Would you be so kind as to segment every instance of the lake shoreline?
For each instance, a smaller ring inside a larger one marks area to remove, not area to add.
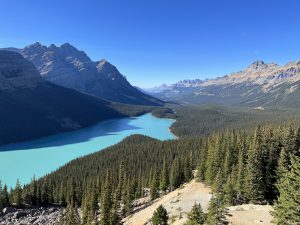
[[[173,135],[176,140],[180,139],[179,138],[176,134],[175,136],[175,132],[174,134],[171,129],[174,123],[178,122],[176,121],[178,120],[164,117],[161,117],[155,116],[152,112],[151,115],[152,116],[156,118],[161,119],[171,120],[173,122],[168,129],[168,132],[172,135]]]
[[[9,145],[9,151],[0,151],[0,180],[12,188],[19,177],[21,183],[25,184],[29,183],[33,175],[38,179],[77,158],[97,152],[107,148],[120,142],[131,135],[138,134],[145,135],[160,140],[169,140],[176,139],[176,136],[168,130],[175,121],[173,119],[159,118],[153,116],[149,113],[137,117],[118,119],[103,121],[93,126],[75,131],[68,132],[39,139],[28,142]]]

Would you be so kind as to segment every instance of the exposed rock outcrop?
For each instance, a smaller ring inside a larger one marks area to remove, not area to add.
[[[0,225],[33,225],[31,224],[40,225],[55,225],[59,218],[61,212],[61,208],[57,207],[50,207],[46,208],[42,207],[41,208],[21,209],[10,208],[6,208],[2,210],[2,214],[0,214]]]

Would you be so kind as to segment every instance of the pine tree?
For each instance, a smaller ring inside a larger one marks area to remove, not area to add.
[[[234,178],[235,173],[234,168],[231,173],[228,177],[224,186],[224,204],[227,205],[235,205],[236,203],[236,192]]]
[[[68,181],[67,188],[67,201],[68,203],[73,202],[75,203],[78,202],[76,196],[75,184],[73,179],[72,179]]]
[[[155,168],[153,171],[152,181],[151,183],[150,194],[151,200],[153,200],[159,197],[159,173],[157,169]]]
[[[41,198],[42,194],[41,186],[39,183],[37,191],[37,205],[40,206],[41,205],[42,197]]]
[[[50,202],[50,195],[49,197],[50,193],[49,195],[50,192],[49,187],[47,182],[45,182],[42,184],[41,199],[41,203],[43,206],[47,206]]]
[[[297,130],[295,138],[295,145],[294,152],[296,156],[300,157],[300,126]]]
[[[9,195],[7,185],[4,185],[2,192],[2,203],[3,207],[5,207],[10,206]]]
[[[143,197],[143,186],[142,177],[141,173],[139,173],[137,185],[136,196],[136,198],[140,198]]]
[[[166,191],[169,186],[169,174],[168,169],[166,164],[166,160],[164,158],[162,171],[161,175],[160,180],[160,191],[161,189],[164,193]]]
[[[88,223],[88,216],[89,208],[88,199],[88,195],[87,193],[89,192],[86,192],[83,194],[81,206],[82,214],[82,224],[85,225]]]
[[[209,185],[213,185],[214,182],[217,175],[220,170],[222,171],[222,175],[224,176],[225,152],[226,147],[228,144],[226,140],[227,139],[223,137],[218,134],[213,141],[211,148],[211,149],[208,150],[213,152],[209,153],[207,164],[206,174],[205,179],[205,183]]]
[[[152,220],[152,225],[168,225],[168,214],[165,208],[161,205],[156,209],[156,210],[153,215]]]
[[[125,215],[129,215],[131,213],[132,209],[132,203],[134,199],[134,190],[133,185],[131,181],[131,180],[128,179],[125,191],[124,202],[124,210],[123,210],[125,214]]]
[[[89,202],[88,200],[89,208],[88,206],[89,210],[88,212],[90,219],[94,220],[97,213],[98,207],[98,200],[97,191],[94,183],[92,183],[89,190]]]
[[[221,225],[228,224],[226,220],[226,210],[224,206],[224,196],[221,194],[217,194],[217,195],[212,197],[209,204],[208,212],[207,212],[205,224],[210,225]]]
[[[209,185],[212,185],[217,174],[219,170],[220,165],[219,162],[219,157],[216,156],[220,154],[220,142],[218,134],[209,140],[208,152],[207,153],[207,158],[205,166],[206,170],[205,175],[205,183]]]
[[[63,184],[61,183],[59,191],[59,202],[61,206],[65,207],[67,205],[65,191]],[[38,198],[37,196],[37,200],[38,202]]]
[[[205,215],[200,204],[195,204],[192,209],[190,213],[188,215],[188,220],[186,224],[184,225],[203,225],[205,221]]]
[[[117,200],[122,200],[121,197],[122,197],[126,181],[125,183],[125,170],[123,162],[122,161],[119,167],[119,170],[118,183],[116,195]]]
[[[66,211],[66,225],[77,225],[81,224],[80,217],[78,213],[77,207],[74,204],[72,200],[68,205]]]
[[[111,171],[107,170],[104,187],[102,198],[101,211],[101,225],[111,225],[110,223],[111,217],[112,199],[112,192],[111,177],[110,172]]]
[[[267,138],[266,145],[266,153],[267,151],[266,157],[265,178],[266,189],[265,198],[267,200],[272,204],[273,200],[277,198],[278,192],[276,187],[277,175],[276,169],[277,169],[278,162],[280,153],[280,149],[281,147],[279,142],[274,135],[272,129],[269,129],[268,133],[266,134]]]
[[[22,199],[22,189],[19,179],[18,179],[16,183],[16,185],[14,191],[13,202],[17,205],[15,206],[20,206],[23,200]]]
[[[291,168],[288,172],[283,174],[283,176],[279,182],[278,188],[280,195],[276,204],[275,203],[274,211],[275,209],[274,215],[276,224],[281,225],[291,225],[300,224],[300,157],[296,156],[291,156]]]
[[[250,201],[256,203],[260,203],[264,201],[265,197],[266,190],[265,177],[264,170],[265,172],[265,159],[263,141],[262,130],[260,126],[258,126],[255,133],[254,141],[249,151],[249,155],[248,159],[247,168],[246,182],[247,188],[247,196]]]
[[[200,162],[197,168],[198,172],[197,174],[197,178],[198,178],[200,182],[204,182],[205,181],[206,165],[207,151],[207,145],[205,144],[203,148],[200,149],[200,154],[199,159],[200,157]]]
[[[22,199],[24,204],[32,205],[31,204],[31,195],[28,189],[23,188],[22,195]]]
[[[189,182],[193,177],[192,170],[191,161],[190,163],[190,159],[191,158],[187,157],[184,163],[184,182]]]
[[[215,193],[219,193],[223,192],[224,181],[223,176],[221,170],[219,170],[215,178],[215,180],[212,186],[212,188]]]
[[[296,137],[295,132],[292,126],[290,126],[289,133],[286,140],[286,144],[285,146],[288,156],[291,157],[291,156],[296,154],[296,152],[300,149],[296,149]],[[290,158],[289,159],[290,161]]]
[[[244,182],[245,184],[245,172],[246,162],[245,158],[244,145],[240,143],[238,155],[237,174],[236,185],[237,197],[237,201],[240,203],[244,203],[245,201],[245,191],[246,193]]]
[[[291,157],[289,157],[287,152],[286,152],[285,148],[282,148],[280,154],[280,156],[278,162],[276,174],[277,174],[277,179],[278,181],[285,176],[285,174],[289,171],[290,167],[289,158]]]
[[[122,224],[121,207],[120,202],[117,197],[117,193],[115,193],[113,199],[113,201],[111,213],[111,225],[120,225]]]
[[[234,158],[235,156],[233,150],[230,146],[227,145],[226,148],[226,153],[224,165],[224,169],[223,173],[224,177],[228,177],[228,176],[230,173],[231,169],[234,164]]]
[[[172,191],[177,188],[177,182],[178,184],[177,180],[176,167],[176,161],[174,160],[171,165],[170,176],[170,187],[171,191]]]
[[[37,183],[35,177],[34,175],[31,181],[29,189],[30,189],[31,202],[30,203],[31,205],[36,206],[37,204]]]
[[[183,171],[181,166],[181,162],[180,160],[176,158],[172,163],[170,174],[170,182],[171,190],[173,190],[179,187],[184,181],[184,176]]]

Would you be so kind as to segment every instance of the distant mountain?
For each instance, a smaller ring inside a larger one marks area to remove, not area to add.
[[[15,52],[0,50],[0,144],[4,144],[32,139],[65,131],[75,130],[92,124],[99,121],[109,119],[125,116],[114,109],[111,102],[98,98],[80,93],[76,91],[56,85],[44,80],[31,62],[25,59],[19,54]]]
[[[170,98],[175,101],[174,97],[191,90],[196,87],[199,87],[203,82],[203,81],[199,79],[192,80],[186,79],[188,80],[183,80],[173,84],[164,84],[156,87],[143,89],[146,91],[146,92],[154,96],[158,96],[165,99]]]
[[[85,93],[106,99],[112,101],[129,104],[144,105],[162,105],[163,102],[142,92],[131,85],[127,80],[117,69],[117,68],[105,60],[94,62],[87,56],[85,52],[80,51],[68,43],[58,46],[52,44],[48,47],[44,46],[39,43],[35,43],[22,49],[8,48],[8,50],[12,50],[20,53],[27,59],[33,63],[42,76],[45,79],[55,84],[66,87]]]
[[[262,61],[256,61],[240,72],[233,73],[225,76],[203,81],[199,80],[194,80],[186,82],[180,82],[175,84],[169,85],[161,91],[152,92],[154,96],[156,96],[166,100],[175,100],[180,102],[200,104],[213,103],[228,105],[265,106],[278,106],[276,105],[291,107],[300,106],[300,91],[299,87],[300,81],[300,61],[290,62],[283,66],[272,63],[267,64]]]

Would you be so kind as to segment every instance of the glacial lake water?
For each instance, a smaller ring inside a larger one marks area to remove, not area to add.
[[[175,139],[173,134],[169,132],[169,128],[175,120],[156,118],[150,114],[146,114],[141,116],[132,118],[126,118],[104,121],[90,127],[75,131],[54,135],[31,141],[3,146],[0,146],[0,181],[13,188],[18,178],[22,184],[29,183],[34,174],[38,178],[55,170],[73,159],[104,149],[121,141],[126,137],[135,134],[143,134],[161,140]]]

